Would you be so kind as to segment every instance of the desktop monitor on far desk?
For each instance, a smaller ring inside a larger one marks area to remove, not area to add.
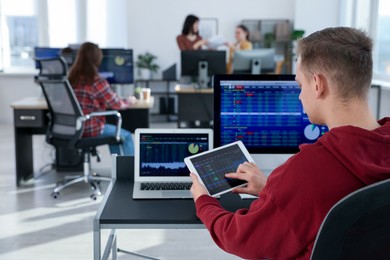
[[[130,84],[134,83],[133,53],[132,49],[110,48],[103,48],[102,51],[103,57],[100,65],[98,69],[101,76],[107,80],[111,84]],[[58,48],[44,47],[35,47],[35,58],[52,58],[56,57],[63,56],[67,62],[69,68],[72,66],[76,59],[78,50],[76,45],[75,47]],[[65,52],[66,48],[69,52]],[[38,67],[38,63],[36,66]]]
[[[103,56],[101,64],[99,67],[99,74],[107,80],[111,84],[130,84],[134,83],[133,55],[133,51],[130,49],[102,49]]]
[[[199,50],[193,51],[181,51],[181,76],[189,76],[193,78],[196,78],[200,88],[206,88],[211,86],[210,81],[211,77],[215,74],[222,74],[226,73],[226,51]]]
[[[274,72],[275,68],[275,49],[271,48],[265,48],[261,49],[234,51],[233,64],[233,74],[256,74]]]

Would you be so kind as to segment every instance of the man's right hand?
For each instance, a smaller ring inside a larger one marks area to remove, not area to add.
[[[247,185],[243,187],[239,187],[232,190],[232,192],[239,193],[243,193],[258,196],[259,192],[263,189],[266,184],[267,178],[262,171],[258,168],[256,164],[252,162],[246,162],[238,166],[236,173],[231,173],[225,174],[225,177],[234,179],[238,179],[247,181]]]

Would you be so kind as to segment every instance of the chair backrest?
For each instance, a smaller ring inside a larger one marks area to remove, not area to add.
[[[83,129],[83,124],[78,123],[77,119],[83,115],[81,107],[67,78],[67,66],[65,60],[59,56],[58,58],[42,59],[36,59],[36,61],[39,65],[40,71],[36,78],[38,83],[41,85],[44,95],[48,105],[51,117],[47,136],[48,142],[59,145],[65,145],[71,141],[76,142],[81,137]]]
[[[347,196],[334,205],[325,218],[318,233],[312,252],[312,259],[390,259],[390,179],[388,179],[360,189]]]

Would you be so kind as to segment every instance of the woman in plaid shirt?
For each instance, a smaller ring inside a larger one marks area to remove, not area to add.
[[[76,60],[69,72],[69,80],[74,90],[76,96],[80,104],[84,114],[100,111],[104,111],[108,109],[122,109],[128,107],[128,104],[119,98],[111,88],[108,81],[98,75],[98,68],[102,59],[102,50],[94,43],[87,42],[82,44],[78,52]],[[83,137],[91,137],[101,135],[107,135],[111,136],[115,135],[116,127],[115,125],[107,124],[105,122],[105,116],[100,117],[93,117],[85,123]],[[134,155],[134,146],[132,137],[129,131],[121,129],[121,137],[123,141],[122,147],[124,155]],[[120,154],[119,145],[110,145],[110,152]]]

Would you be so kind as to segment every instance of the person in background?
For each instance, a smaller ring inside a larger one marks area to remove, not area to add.
[[[188,15],[185,20],[183,26],[182,30],[182,34],[178,36],[176,38],[178,46],[181,51],[190,50],[198,50],[202,48],[202,46],[207,44],[207,40],[202,39],[202,38],[199,34],[199,18],[193,15]]]
[[[65,61],[68,67],[69,70],[73,64],[74,60],[73,61],[74,56],[74,52],[71,47],[66,47],[62,49],[61,50],[60,55]]]
[[[296,80],[302,90],[299,97],[311,123],[316,124],[327,125],[329,129],[316,143],[300,145],[300,151],[291,157],[282,165],[274,170],[268,179],[255,163],[246,162],[240,165],[235,173],[228,173],[225,177],[246,180],[248,186],[234,189],[238,193],[245,193],[258,196],[247,209],[240,209],[235,212],[230,212],[222,208],[218,200],[207,195],[207,191],[194,174],[191,174],[193,185],[191,189],[195,203],[197,215],[206,226],[217,245],[226,251],[246,259],[310,259],[315,239],[321,224],[331,207],[348,194],[368,185],[390,178],[390,116],[377,121],[370,111],[368,100],[368,95],[371,85],[373,69],[372,51],[373,45],[372,41],[363,31],[346,27],[335,27],[321,30],[297,41],[298,58],[296,68]]]
[[[252,50],[252,44],[249,40],[249,31],[247,27],[243,25],[238,25],[235,30],[235,34],[236,42],[234,43],[226,43],[226,44],[229,48],[229,57],[227,65],[227,71],[228,73],[232,73],[233,68],[232,67],[234,55],[234,51],[239,50]]]
[[[76,59],[69,72],[68,79],[72,86],[76,96],[80,104],[84,114],[88,114],[93,112],[104,111],[108,109],[123,109],[128,107],[127,103],[119,98],[115,92],[111,88],[108,82],[98,74],[98,68],[100,65],[102,58],[102,51],[96,44],[89,42],[83,43],[78,51]],[[83,137],[92,137],[101,135],[106,136],[115,136],[116,132],[116,125],[106,124],[104,115],[98,117],[93,117],[85,122]],[[121,145],[123,149],[123,155],[134,155],[134,146],[132,137],[130,132],[124,129],[121,129],[121,136],[123,143]],[[119,145],[110,145],[109,148],[111,153],[121,154]]]

